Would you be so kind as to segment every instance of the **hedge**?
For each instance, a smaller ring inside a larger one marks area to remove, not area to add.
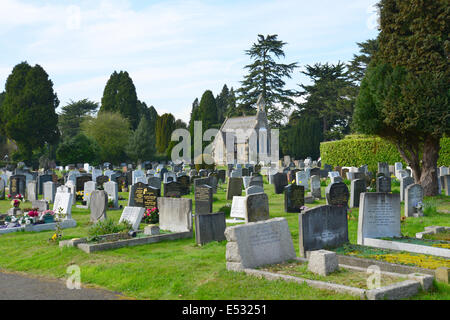
[[[378,162],[386,162],[392,165],[396,162],[402,162],[404,167],[407,165],[401,157],[395,145],[378,137],[363,137],[359,135],[357,136],[349,136],[342,140],[326,142],[322,142],[320,146],[321,163],[333,166],[359,166],[364,164],[368,165],[370,171],[377,171]],[[450,166],[450,137],[441,138],[441,148],[438,161],[438,166]]]

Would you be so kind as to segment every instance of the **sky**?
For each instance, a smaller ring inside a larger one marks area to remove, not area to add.
[[[86,98],[100,103],[107,80],[114,71],[128,71],[136,87],[138,99],[154,106],[159,114],[169,112],[188,123],[193,100],[200,97],[205,90],[211,90],[215,95],[219,94],[224,84],[230,87],[238,88],[246,73],[245,66],[253,61],[245,53],[257,40],[258,34],[277,34],[279,39],[287,43],[284,47],[285,58],[278,61],[284,63],[298,62],[299,66],[293,73],[291,79],[286,79],[286,88],[297,89],[299,84],[308,84],[308,80],[301,72],[307,64],[347,62],[359,51],[356,43],[377,37],[375,0],[294,0],[202,1],[198,0],[176,1],[104,0],[99,1],[17,0],[0,0],[0,91],[4,90],[6,79],[16,64],[26,60],[30,65],[39,64],[45,69],[53,83],[60,102],[60,108],[70,102]]]

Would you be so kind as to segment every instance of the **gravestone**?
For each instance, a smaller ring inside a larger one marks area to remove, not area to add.
[[[351,181],[355,179],[365,179],[365,173],[359,172],[347,172],[347,179]]]
[[[406,187],[405,192],[405,216],[408,217],[420,216],[424,214],[422,212],[418,212],[416,208],[418,204],[418,203],[422,203],[423,199],[423,187],[419,184],[413,184]]]
[[[90,202],[90,198],[92,194],[92,192],[96,190],[96,183],[93,181],[86,181],[84,185],[84,199],[86,202],[86,204],[89,208]]]
[[[321,184],[320,177],[316,175],[314,175],[310,178],[311,194],[314,198],[318,198],[321,199]]]
[[[285,187],[284,196],[284,206],[285,212],[290,213],[297,213],[301,211],[300,207],[304,206],[305,200],[304,194],[305,190],[303,186],[299,186],[294,184],[291,184]]]
[[[398,178],[396,179],[400,179],[400,175],[399,171],[403,170],[403,166],[401,162],[397,162],[395,163],[394,164],[394,175]]]
[[[237,271],[247,268],[256,268],[260,266],[285,262],[296,258],[295,250],[293,244],[288,224],[286,218],[276,218],[270,220],[229,227],[226,228],[225,235],[228,242],[226,248],[226,253],[227,269]]]
[[[184,175],[177,178],[177,182],[179,182],[181,187],[181,196],[190,194],[190,180],[189,176]]]
[[[308,174],[304,171],[298,171],[296,174],[296,183],[298,186],[302,186],[306,189],[309,189],[308,182],[308,178],[309,180]]]
[[[400,194],[382,193],[361,193],[360,198],[360,204],[358,225],[357,242],[360,245],[364,245],[364,238],[401,237],[400,216]]]
[[[120,222],[125,221],[129,223],[134,231],[138,231],[142,219],[145,212],[145,208],[141,207],[125,207],[119,220],[119,224]]]
[[[20,194],[25,197],[26,185],[26,179],[25,175],[12,175],[9,179],[9,195],[10,193],[12,197],[14,197],[18,194]]]
[[[378,173],[382,173],[383,174],[387,177],[390,177],[389,168],[389,166],[387,162],[378,162]]]
[[[104,186],[104,191],[107,192],[108,196],[108,198],[112,198],[113,202],[113,208],[117,208],[119,207],[118,200],[118,186],[116,182],[110,181],[105,183],[104,182],[103,188]]]
[[[53,176],[49,174],[45,174],[38,176],[38,194],[41,195],[43,194],[43,184],[46,182],[53,181]]]
[[[244,176],[243,178],[242,176],[244,189],[247,189],[249,186],[251,178],[250,176]]]
[[[234,196],[241,196],[242,194],[242,178],[235,178],[231,177],[228,179],[227,190],[227,200],[232,200]]]
[[[33,201],[38,199],[38,190],[37,186],[38,186],[37,182],[34,180],[31,181],[27,183],[26,195],[26,199],[29,201]]]
[[[108,197],[106,191],[102,190],[94,190],[90,196],[90,221],[95,223],[99,221],[101,221],[107,218],[106,212],[108,204]]]
[[[164,175],[163,179],[163,183],[166,184],[170,182],[175,182],[177,181],[176,174],[172,172],[166,172]]]
[[[348,230],[347,211],[345,206],[338,206],[323,205],[309,209],[308,209],[299,215],[299,246],[300,256],[306,257],[306,251],[320,250],[320,249],[336,247],[349,242],[348,237]]]
[[[391,180],[390,176],[380,176],[376,178],[376,191],[380,193],[387,193],[391,192]]]
[[[196,214],[195,221],[195,233],[196,243],[199,245],[203,245],[210,242],[215,241],[221,241],[226,240],[224,233],[226,228],[225,214],[222,211],[217,213],[205,214]]]
[[[247,176],[249,176],[249,172],[248,168],[242,168],[242,177]]]
[[[231,210],[230,213],[230,217],[234,218],[245,219],[246,217],[246,197],[240,196],[234,196],[232,202]]]
[[[208,214],[212,213],[213,203],[213,192],[212,187],[211,187],[207,185],[201,185],[196,187],[195,194],[195,214],[198,215],[204,214]]]
[[[50,203],[54,203],[54,200],[56,192],[56,185],[54,182],[50,181],[43,183],[43,199],[49,202]]]
[[[175,198],[159,197],[157,201],[158,201],[159,216],[159,225],[161,230],[165,230],[173,232],[192,232],[192,199],[180,198]]]
[[[49,202],[45,200],[34,200],[36,201],[32,201],[32,207],[33,209],[37,209],[39,212],[43,212],[44,211],[49,210]]]
[[[364,192],[366,192],[366,184],[364,179],[355,179],[351,181],[350,202],[350,208],[355,208],[359,207],[360,194]]]
[[[336,183],[332,183],[327,186],[325,194],[326,194],[326,198],[327,202],[328,205],[339,206],[344,206],[348,207],[349,193],[347,186],[342,182],[338,182]]]
[[[139,182],[130,187],[128,203],[129,208],[130,207],[144,207],[144,203],[143,198],[144,188],[148,186],[147,185],[143,183]]]
[[[219,182],[224,183],[226,178],[226,170],[221,169],[223,170],[218,170],[218,181],[221,181]]]
[[[160,189],[151,187],[152,186],[146,186],[148,187],[144,187],[142,195],[143,201],[143,205],[146,209],[150,209],[157,208],[157,200],[159,196],[160,198]]]
[[[97,186],[102,187],[103,189],[103,184],[109,181],[109,178],[105,175],[101,175],[96,178],[96,182]]]
[[[57,192],[55,196],[53,208],[53,210],[57,215],[61,207],[62,209],[62,213],[66,215],[66,219],[71,219],[71,212],[73,201],[73,196],[72,194],[67,192],[61,193]]]
[[[450,196],[450,175],[445,175],[444,178],[444,184],[443,189],[444,187],[444,193],[446,196]]]
[[[412,184],[414,184],[414,179],[411,177],[405,177],[401,179],[400,180],[400,201],[404,201],[405,199],[405,191],[406,187]]]
[[[259,193],[264,193],[264,189],[262,187],[258,186],[254,185],[256,186],[252,186],[248,187],[245,191],[247,196],[248,195]]]
[[[85,175],[77,177],[76,178],[76,192],[82,191],[84,190],[84,186],[85,182],[91,181],[91,176],[89,175]]]
[[[150,186],[157,189],[161,189],[161,179],[157,177],[149,177],[147,181],[149,186]]]
[[[181,184],[178,182],[170,182],[162,185],[164,185],[164,197],[168,197],[179,198],[181,197]]]
[[[5,179],[4,181],[1,177],[0,182],[0,200],[4,200],[5,198],[5,192],[6,184]]]
[[[255,175],[251,177],[249,184],[250,188],[252,186],[258,186],[262,188],[264,187],[263,177],[260,175]]]
[[[284,190],[284,188],[288,183],[286,174],[278,172],[279,173],[274,174],[272,179],[273,181],[275,192],[277,194],[282,194]]]
[[[316,167],[315,168],[311,168],[310,172],[309,173],[309,178],[314,175],[320,176],[320,168]]]
[[[267,194],[263,193],[256,193],[258,194],[247,195],[245,203],[246,205],[246,215],[245,222],[247,223],[251,222],[255,222],[269,219],[269,205],[268,198]]]

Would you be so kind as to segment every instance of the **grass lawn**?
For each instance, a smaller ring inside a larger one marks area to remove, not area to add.
[[[140,299],[224,299],[238,300],[253,299],[281,299],[285,300],[320,299],[336,300],[341,299],[357,299],[356,297],[313,288],[303,285],[281,281],[269,281],[226,270],[225,259],[226,241],[219,243],[210,243],[202,247],[195,246],[195,238],[164,242],[87,254],[77,248],[61,248],[47,241],[54,232],[29,233],[23,232],[0,235],[0,268],[9,271],[18,271],[40,276],[56,278],[67,278],[66,268],[74,263],[81,267],[81,283],[120,292],[129,297]],[[440,209],[450,210],[450,197],[441,196],[434,198],[438,209],[420,218],[407,218],[402,224],[402,232],[405,236],[414,237],[415,233],[423,231],[425,226],[437,225],[450,227],[450,214],[438,212]],[[288,221],[296,252],[298,252],[298,214],[289,214],[284,212],[284,195],[275,195],[273,186],[265,183],[264,188],[269,197],[270,217],[285,217]],[[75,228],[63,230],[64,239],[86,237],[89,224],[89,210],[79,209],[73,206],[72,215],[79,225]],[[450,299],[450,285],[439,284],[433,293],[422,293],[415,299]],[[213,210],[217,211],[231,201],[226,201],[226,184],[218,186],[218,192],[214,196]],[[358,217],[358,210],[352,210],[349,222],[349,237],[352,244],[356,244]],[[9,201],[3,199],[0,203],[0,212],[5,213],[10,206]],[[107,216],[117,221],[121,214],[121,210],[107,212]],[[325,204],[325,199],[306,206],[310,207]],[[128,193],[120,193],[121,197],[128,198]],[[126,207],[127,200],[123,200],[119,203]],[[398,192],[398,186],[393,186],[393,192]],[[324,186],[321,191],[324,197]]]

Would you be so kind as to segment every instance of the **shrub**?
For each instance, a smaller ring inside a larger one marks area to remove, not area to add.
[[[123,222],[119,224],[115,223],[112,219],[106,219],[102,221],[99,221],[93,225],[88,229],[88,235],[91,241],[92,240],[98,239],[99,236],[108,234],[121,233],[129,233],[127,232],[131,230],[131,225],[126,222]]]
[[[406,164],[400,155],[395,145],[386,140],[380,138],[360,135],[351,135],[342,140],[326,142],[321,143],[320,148],[321,162],[335,166],[358,166],[367,164],[370,171],[377,171],[378,166],[378,162],[386,162],[390,164],[397,162],[402,162],[405,168]],[[441,139],[441,148],[438,161],[438,166],[450,166],[450,137],[445,137]]]

